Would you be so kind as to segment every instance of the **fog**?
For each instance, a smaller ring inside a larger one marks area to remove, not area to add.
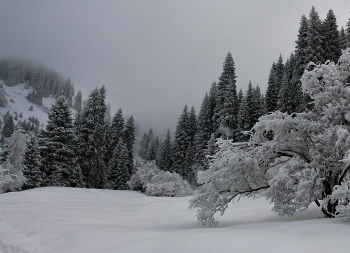
[[[258,1],[249,0],[243,1],[196,1],[168,0],[164,1],[64,0],[57,1],[51,0],[3,0],[0,4],[0,25],[0,57],[17,57],[43,64],[72,79],[76,91],[81,90],[85,100],[92,89],[105,85],[107,90],[107,103],[111,104],[113,114],[121,107],[125,116],[133,115],[141,130],[146,131],[152,127],[156,134],[163,135],[169,127],[173,132],[184,105],[194,106],[198,114],[203,97],[213,82],[217,81],[222,71],[222,65],[227,53],[231,52],[235,62],[238,88],[245,91],[250,79],[254,85],[259,84],[265,93],[269,71],[273,61],[277,61],[280,53],[286,60],[293,51],[298,32],[300,19],[303,14],[308,15],[313,4],[323,21],[328,11],[333,8],[339,28],[345,26],[350,16],[350,0],[314,1],[305,0],[283,1],[270,0]]]

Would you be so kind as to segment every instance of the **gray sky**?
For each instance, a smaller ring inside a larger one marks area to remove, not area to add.
[[[1,20],[0,57],[14,56],[42,63],[66,76],[71,78],[76,90],[81,90],[85,100],[92,89],[105,85],[107,89],[107,103],[111,104],[113,114],[121,107],[125,116],[133,114],[137,122],[143,125],[142,129],[146,131],[151,127],[155,130],[155,134],[164,134],[168,127],[173,131],[185,104],[195,107],[197,114],[206,91],[208,92],[213,81],[217,81],[222,71],[222,65],[227,53],[231,52],[235,62],[238,88],[245,91],[250,79],[254,85],[259,84],[264,93],[267,85],[268,76],[271,65],[282,54],[285,61],[293,51],[298,32],[300,19],[303,14],[308,15],[313,4],[323,21],[328,11],[333,8],[339,27],[344,26],[350,17],[350,0],[315,1],[307,0],[249,0],[213,1],[177,0],[150,1],[116,0],[32,0],[28,1],[12,0],[1,0],[0,5]]]

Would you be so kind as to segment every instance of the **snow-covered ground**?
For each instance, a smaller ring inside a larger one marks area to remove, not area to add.
[[[48,114],[44,111],[48,111],[55,102],[55,99],[51,97],[47,98],[43,98],[43,105],[41,106],[32,103],[28,101],[26,97],[31,90],[32,92],[32,88],[25,89],[25,84],[19,84],[13,87],[9,87],[3,84],[6,94],[6,97],[8,101],[8,106],[5,108],[0,107],[0,116],[3,117],[6,113],[8,111],[14,115],[15,111],[19,114],[22,113],[23,117],[21,120],[28,120],[29,117],[36,117],[40,122],[40,124],[46,125],[48,120]],[[29,107],[33,106],[33,111],[29,111]],[[1,79],[0,83],[4,83]],[[17,124],[17,121],[14,122]]]
[[[26,191],[0,194],[1,228],[1,245],[3,252],[70,252],[74,253],[119,252],[150,252],[154,253],[177,252],[257,252],[261,253],[281,252],[285,253],[294,252],[329,252],[346,253],[350,252],[350,224],[337,219],[325,219],[315,205],[293,217],[279,217],[270,211],[271,205],[264,199],[242,199],[228,209],[224,216],[216,217],[220,222],[217,228],[204,228],[196,226],[196,211],[187,209],[190,197],[175,198],[157,197],[149,197],[137,192],[88,189],[56,188],[41,188]]]

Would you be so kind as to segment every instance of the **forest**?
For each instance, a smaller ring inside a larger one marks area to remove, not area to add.
[[[7,86],[15,86],[21,83],[31,90],[26,99],[40,106],[43,98],[51,96],[57,99],[48,112],[49,120],[41,129],[39,119],[31,118],[28,122],[14,123],[14,118],[22,115],[4,114],[1,124],[2,144],[0,183],[2,192],[18,191],[40,187],[52,186],[141,191],[148,195],[159,196],[180,196],[193,195],[189,207],[198,209],[197,222],[204,226],[216,226],[215,213],[224,213],[229,203],[237,196],[266,196],[274,205],[273,210],[280,215],[292,215],[296,211],[305,209],[314,201],[326,217],[340,217],[350,221],[349,201],[350,197],[350,89],[350,18],[347,24],[339,30],[334,12],[330,9],[325,20],[321,20],[313,6],[308,16],[302,16],[294,50],[286,61],[277,53],[276,62],[272,62],[265,94],[260,87],[249,82],[246,91],[237,90],[235,62],[229,51],[225,57],[221,75],[205,95],[198,114],[193,107],[184,106],[173,135],[168,131],[164,141],[151,130],[138,137],[133,116],[125,119],[121,108],[112,117],[105,101],[107,92],[104,86],[94,89],[84,102],[80,91],[75,94],[72,81],[50,69],[17,59],[6,58],[0,61],[0,77]],[[0,105],[5,108],[8,102],[0,87]]]

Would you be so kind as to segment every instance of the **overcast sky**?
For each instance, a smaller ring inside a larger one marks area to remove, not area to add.
[[[217,81],[222,71],[222,65],[227,53],[231,52],[235,62],[238,88],[245,91],[250,79],[254,85],[259,84],[265,93],[269,71],[273,61],[277,60],[281,53],[285,61],[294,49],[302,14],[308,15],[313,4],[323,21],[328,11],[332,8],[336,16],[339,28],[345,26],[350,16],[350,0],[315,1],[303,0],[235,0],[227,1],[161,0],[157,1],[109,0],[32,0],[28,1],[12,0],[1,0],[0,5],[1,20],[0,57],[18,57],[44,64],[71,79],[77,91],[81,90],[85,100],[92,89],[105,85],[107,89],[107,103],[111,104],[113,114],[121,107],[125,116],[132,114],[146,132],[151,126],[157,133],[163,135],[169,126],[173,132],[184,105],[194,106],[198,114],[203,97],[213,82]]]

